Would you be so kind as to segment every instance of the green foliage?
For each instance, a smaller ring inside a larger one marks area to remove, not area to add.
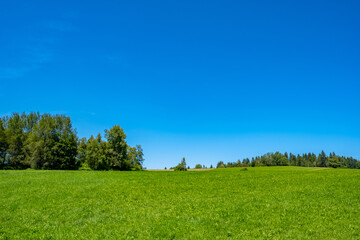
[[[5,159],[8,147],[7,136],[6,137],[5,127],[5,123],[3,119],[1,117],[0,119],[0,169],[4,167],[5,163]]]
[[[99,133],[95,139],[92,135],[88,141],[84,138],[79,140],[73,127],[70,118],[63,115],[55,115],[34,113],[26,114],[13,113],[10,117],[5,117],[0,119],[0,169],[23,169],[31,167],[35,169],[77,169],[81,166],[81,169],[106,170],[114,169],[115,170],[141,170],[144,159],[142,147],[138,145],[134,148],[128,146],[125,140],[126,136],[122,128],[118,125],[104,132],[108,141],[103,141]]]
[[[88,171],[92,170],[86,162],[84,162],[78,170],[84,171]]]
[[[87,147],[87,142],[86,138],[81,138],[78,143],[77,159],[81,164],[82,165],[86,164],[86,167],[89,167],[86,161]]]
[[[243,158],[242,165],[242,166],[246,166],[244,167],[250,166],[250,162],[249,158],[245,158],[244,160]]]
[[[26,160],[25,142],[28,135],[24,133],[24,123],[21,115],[17,113],[13,113],[11,117],[7,119],[7,124],[6,122],[7,127],[6,132],[7,142],[8,146],[6,155],[5,160],[6,167],[12,169],[23,169],[28,167],[28,163]]]
[[[178,164],[177,166],[173,168],[175,172],[176,171],[187,171],[187,168],[183,168],[185,167],[181,164]]]
[[[184,157],[181,162],[182,163],[179,163],[175,168],[174,166],[174,171],[187,171],[185,157]]]
[[[326,155],[324,151],[322,151],[319,155],[318,157],[318,161],[319,165],[317,166],[322,167],[326,167],[327,165],[327,159]]]
[[[48,114],[43,114],[37,124],[34,124],[29,137],[27,144],[30,154],[29,161],[32,167],[36,169],[76,169],[79,167],[76,161],[77,149],[77,137],[75,131],[72,127],[70,118],[62,115],[52,116]]]
[[[106,154],[107,148],[107,144],[101,139],[101,135],[99,134],[96,139],[92,136],[88,139],[86,146],[85,157],[85,165],[86,165],[92,169],[97,170],[106,170],[110,169],[110,165],[107,160]]]
[[[200,164],[196,164],[195,167],[195,169],[201,169],[202,167],[202,165]]]
[[[128,159],[128,146],[125,140],[126,139],[126,135],[124,131],[119,125],[115,125],[114,127],[109,130],[105,130],[105,137],[107,138],[110,150],[108,153],[111,164],[112,169],[126,170],[130,170],[131,166],[130,159]]]
[[[221,161],[217,163],[217,168],[239,167],[243,167],[270,166],[290,166],[314,167],[351,168],[359,168],[359,161],[351,157],[339,156],[332,152],[328,157],[323,150],[318,157],[313,153],[304,154],[295,156],[295,155],[291,153],[288,156],[288,153],[282,154],[280,152],[272,153],[267,153],[261,156],[257,156],[252,158],[251,163],[248,158],[247,158],[242,161],[232,162],[225,164]]]
[[[224,168],[227,166],[221,161],[219,161],[217,165],[217,168]]]
[[[328,157],[327,166],[329,167],[336,168],[341,167],[341,162],[340,164],[339,157],[337,156],[333,156],[329,158]]]
[[[126,136],[122,128],[118,125],[109,130],[105,130],[105,135],[108,141],[103,141],[100,134],[95,139],[92,135],[86,142],[86,139],[80,139],[78,147],[78,158],[82,165],[82,169],[89,168],[95,170],[141,170],[143,169],[142,165],[144,160],[144,155],[140,144],[135,147],[128,146],[125,140]]]
[[[141,145],[136,145],[136,147],[129,147],[128,150],[128,157],[130,161],[131,166],[133,166],[133,168],[137,170],[141,170],[144,159],[143,148],[142,150]]]
[[[360,213],[359,209],[360,183],[360,171],[349,169],[282,167],[264,167],[262,168],[249,168],[245,172],[235,168],[216,169],[209,171],[179,172],[163,171],[153,172],[149,171],[129,172],[107,171],[0,171],[0,239],[185,239],[360,239]]]

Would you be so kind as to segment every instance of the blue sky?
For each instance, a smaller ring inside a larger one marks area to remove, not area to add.
[[[162,1],[13,1],[0,2],[0,24],[1,28],[0,47],[0,115],[7,115],[12,112],[35,111],[66,114],[71,117],[80,137],[88,137],[120,123],[128,136],[128,144],[141,144],[145,154],[145,166],[151,169],[175,166],[184,155],[191,166],[197,164],[214,165],[220,160],[227,162],[270,152],[285,151],[296,153],[325,151],[360,158],[360,2],[354,1]]]

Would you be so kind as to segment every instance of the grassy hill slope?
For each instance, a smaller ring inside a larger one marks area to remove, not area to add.
[[[239,168],[227,169],[217,169],[210,171],[176,172],[164,171],[155,172],[79,171],[0,171],[0,238],[11,238],[102,239],[106,238],[117,239],[147,239],[151,238],[182,239],[266,238],[295,239],[360,239],[360,170],[289,167],[260,167],[241,172]]]

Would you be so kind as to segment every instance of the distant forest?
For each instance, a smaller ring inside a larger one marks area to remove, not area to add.
[[[141,170],[144,159],[141,144],[134,147],[129,146],[126,141],[126,135],[123,129],[117,124],[109,130],[105,130],[105,135],[106,141],[102,139],[101,134],[97,134],[96,137],[92,136],[88,139],[84,138],[79,139],[75,130],[72,126],[70,117],[62,115],[41,114],[33,112],[28,114],[13,113],[11,116],[7,116],[0,118],[0,169],[25,169],[29,168],[38,169],[63,169],[69,170],[73,169],[112,170]],[[340,156],[333,153],[327,156],[323,150],[318,156],[313,153],[298,155],[290,153],[270,153],[250,159],[246,158],[241,161],[225,163],[221,161],[217,163],[217,168],[234,167],[282,166],[322,167],[343,168],[356,168],[360,169],[360,161],[351,157]]]
[[[125,131],[118,124],[109,130],[105,130],[105,137],[107,141],[102,140],[100,133],[95,137],[91,136],[88,140],[84,138],[79,139],[69,117],[62,115],[41,114],[33,112],[29,114],[14,113],[10,116],[0,117],[0,169],[25,169],[29,168],[38,169],[65,169],[69,170],[74,169],[113,170],[141,170],[144,159],[141,146],[132,147],[127,144]]]
[[[295,155],[291,153],[285,153],[283,154],[279,152],[273,153],[268,153],[264,155],[255,157],[251,158],[253,159],[246,158],[241,161],[225,163],[221,161],[217,163],[217,168],[234,167],[247,167],[270,166],[290,166],[313,167],[321,167],[344,168],[355,168],[360,169],[360,161],[351,157],[346,157],[337,155],[333,152],[328,155],[327,156],[323,150],[318,156],[313,153],[304,154],[300,155]]]

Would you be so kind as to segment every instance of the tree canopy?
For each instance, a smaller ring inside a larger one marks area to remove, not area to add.
[[[126,135],[123,129],[117,124],[109,130],[105,130],[105,137],[107,141],[103,140],[100,133],[87,139],[83,138],[79,139],[75,130],[72,126],[71,118],[63,115],[40,114],[33,112],[29,114],[24,114],[14,113],[10,116],[0,118],[0,169],[24,169],[28,168],[39,169],[76,169],[83,168],[97,170],[141,170],[144,159],[143,156],[143,151],[140,145],[133,147],[129,146],[126,141]]]
[[[200,164],[196,164],[195,167],[195,169],[201,169],[203,166]]]
[[[174,169],[174,171],[187,171],[185,158],[184,156],[182,160]]]
[[[314,153],[308,153],[295,155],[291,153],[289,154],[286,152],[283,154],[279,152],[271,153],[267,153],[261,156],[254,157],[251,161],[247,158],[243,159],[242,161],[238,160],[237,162],[230,162],[226,164],[221,161],[218,161],[217,168],[232,167],[243,167],[270,166],[291,166],[314,167],[321,167],[344,168],[356,168],[360,169],[360,161],[351,157],[346,157],[337,155],[333,152],[328,157],[323,150],[317,157]]]

